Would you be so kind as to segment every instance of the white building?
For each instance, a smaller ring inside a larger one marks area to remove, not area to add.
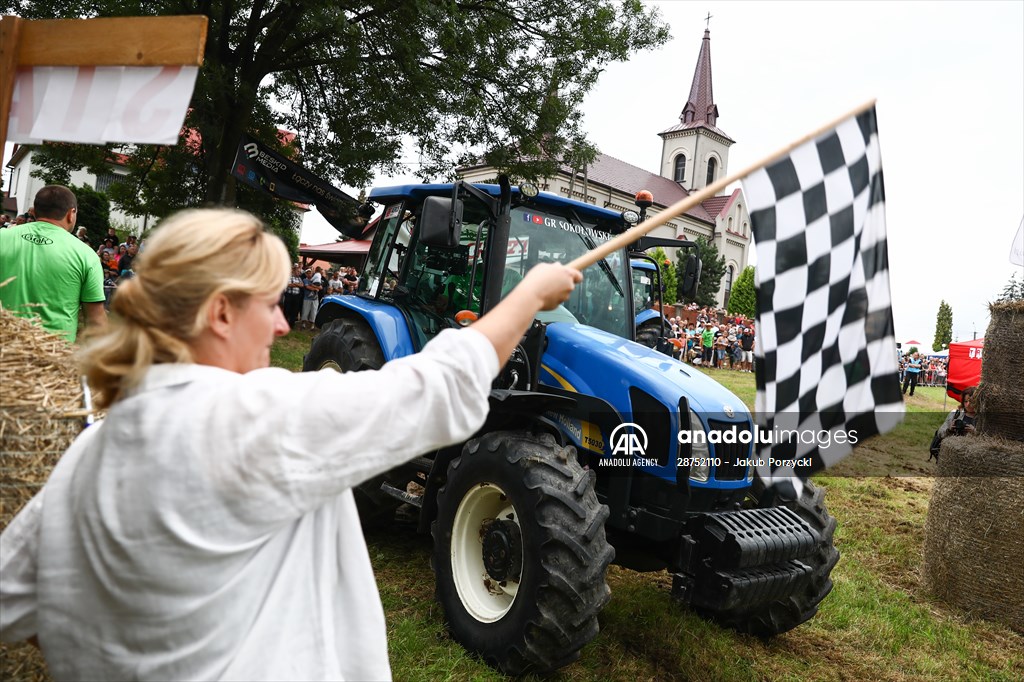
[[[542,179],[539,189],[616,210],[635,209],[635,194],[641,190],[651,191],[655,203],[647,212],[653,215],[728,173],[728,150],[735,141],[717,127],[718,109],[713,98],[710,47],[710,31],[705,30],[688,97],[676,124],[658,133],[663,142],[660,168],[653,173],[602,153],[587,167],[574,169],[564,165],[556,176]],[[699,236],[713,241],[727,263],[718,297],[719,304],[725,306],[733,282],[746,265],[751,237],[748,214],[741,190],[737,189],[730,194],[715,196],[653,231],[652,236],[693,240]],[[473,182],[495,178],[494,167],[480,165],[459,168],[459,176]]]
[[[32,176],[32,172],[41,167],[34,160],[35,154],[34,147],[23,145],[15,145],[12,156],[5,169],[8,176],[8,197],[17,203],[17,213],[24,213],[31,207],[35,195],[46,183],[42,180]],[[108,163],[108,173],[98,176],[83,169],[70,172],[70,185],[87,185],[99,192],[104,192],[117,176],[126,175],[128,171],[114,159]],[[111,203],[110,216],[110,225],[122,231],[139,236],[148,227],[154,224],[153,217],[137,217],[124,214]]]

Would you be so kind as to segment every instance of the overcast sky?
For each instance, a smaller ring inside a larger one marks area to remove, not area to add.
[[[738,171],[870,98],[876,99],[886,189],[890,268],[897,340],[932,343],[937,309],[942,298],[952,305],[955,340],[983,337],[988,321],[987,302],[995,298],[1014,272],[1024,272],[1007,261],[1011,243],[1024,212],[1024,3],[1018,2],[795,2],[656,2],[674,37],[662,48],[609,67],[586,102],[586,129],[601,151],[657,173],[662,148],[658,132],[676,123],[688,94],[708,12],[710,20],[714,94],[720,115],[717,124],[737,142],[730,150],[729,170]],[[332,242],[336,233],[315,215],[308,217],[302,240],[310,243]]]

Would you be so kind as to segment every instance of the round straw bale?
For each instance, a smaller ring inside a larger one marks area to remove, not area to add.
[[[978,432],[995,437],[1024,441],[1024,407],[1019,405],[1024,394],[1024,379],[1014,388],[1009,383],[993,384],[987,383],[983,380],[976,393],[977,399],[976,405],[978,413],[977,422]],[[986,354],[985,362],[988,362]]]
[[[986,332],[982,371],[982,379],[977,398],[979,433],[1024,441],[1024,366],[1019,357],[1024,344],[1024,301],[990,304],[991,321]]]
[[[1020,632],[1024,632],[1024,526],[1024,444],[981,435],[945,438],[942,444],[938,472],[929,506],[925,530],[923,574],[925,585],[935,596],[974,615],[1002,622]]]

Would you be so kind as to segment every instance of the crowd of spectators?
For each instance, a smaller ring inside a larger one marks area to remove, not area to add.
[[[916,385],[927,386],[945,386],[948,372],[948,357],[928,357],[918,353],[919,372]],[[901,384],[907,382],[908,376],[915,368],[913,353],[908,352],[900,355],[899,371]]]
[[[354,267],[329,268],[325,271],[321,266],[303,269],[300,263],[294,263],[291,276],[281,300],[281,305],[286,319],[292,329],[313,329],[319,307],[325,296],[355,294],[360,276]]]
[[[33,208],[30,208],[27,212],[18,215],[13,219],[7,214],[0,214],[0,228],[3,228],[25,224],[37,221]]]
[[[693,305],[685,307],[683,317],[669,317],[668,339],[675,350],[675,355],[684,362],[713,369],[729,369],[745,372],[753,372],[754,364],[753,352],[755,335],[753,321],[742,316],[728,315],[723,310]]]

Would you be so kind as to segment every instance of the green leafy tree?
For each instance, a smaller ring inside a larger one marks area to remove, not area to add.
[[[1024,300],[1024,279],[1020,282],[1016,282],[1016,273],[1013,273],[1010,279],[997,299],[997,302],[1003,303],[1008,302],[1020,301]]]
[[[675,302],[677,290],[677,271],[675,265],[660,246],[650,253],[650,255],[658,265],[660,270],[663,286],[662,298],[664,304],[671,304]]]
[[[919,352],[919,350],[917,346],[912,346],[907,350],[906,354],[909,355]]]
[[[947,346],[952,340],[952,324],[953,322],[951,306],[942,299],[937,315],[935,335],[932,346],[932,350],[936,352]]]
[[[113,153],[122,153],[129,175],[110,196],[128,214],[162,216],[178,208],[209,203],[263,207],[237,187],[229,173],[241,133],[249,132],[271,147],[283,147],[275,132],[279,127],[296,132],[302,165],[333,182],[359,187],[367,184],[375,173],[404,171],[400,156],[404,139],[413,139],[420,159],[416,172],[426,179],[451,174],[457,155],[464,152],[525,180],[551,174],[561,162],[583,163],[597,151],[582,136],[580,104],[607,64],[664,43],[670,35],[657,10],[637,0],[524,0],[440,3],[432,0],[341,1],[326,3],[315,0],[241,0],[215,3],[184,0],[12,0],[13,13],[26,18],[203,14],[210,18],[204,59],[179,144],[172,147],[144,145],[117,148],[47,145],[42,163],[51,171],[85,168],[103,173]]]
[[[69,188],[76,196],[78,204],[76,227],[84,226],[90,243],[94,248],[98,248],[106,237],[110,221],[110,202],[104,194],[96,191],[88,185],[70,185]]]
[[[733,285],[726,310],[732,315],[742,315],[748,318],[754,318],[756,311],[756,295],[754,283],[754,266],[747,266],[740,274]]]
[[[716,245],[702,237],[698,237],[695,241],[697,246],[696,253],[702,264],[701,276],[695,298],[684,298],[682,291],[683,284],[682,277],[678,277],[678,300],[687,302],[694,301],[702,306],[717,306],[717,296],[726,267],[724,257],[720,256]],[[688,252],[681,248],[677,253],[678,272],[685,273],[685,259]]]

